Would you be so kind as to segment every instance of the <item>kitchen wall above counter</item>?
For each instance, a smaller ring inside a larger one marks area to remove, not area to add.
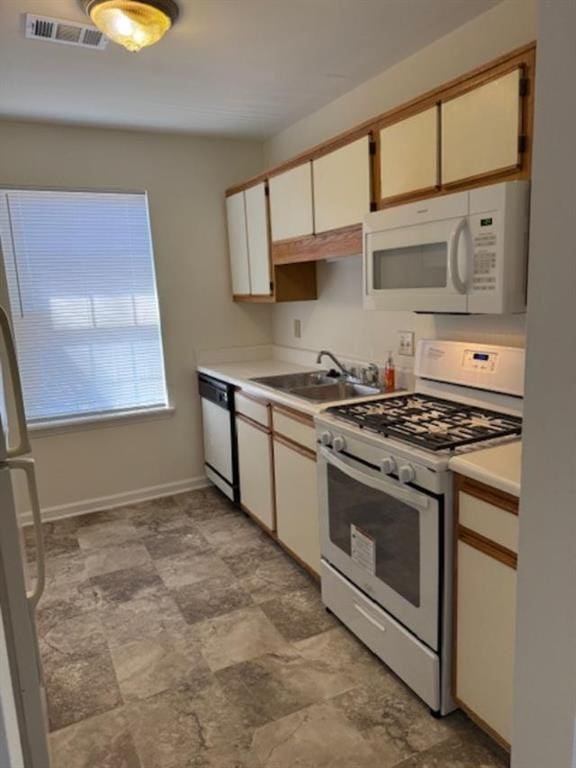
[[[275,344],[300,351],[327,348],[338,354],[351,356],[360,360],[385,361],[388,351],[393,351],[397,370],[411,372],[415,358],[397,355],[400,331],[413,331],[417,342],[421,338],[438,338],[457,341],[463,340],[522,347],[525,341],[525,315],[480,316],[454,315],[418,315],[410,312],[390,311],[364,311],[362,305],[362,257],[348,257],[341,260],[318,265],[318,285],[321,299],[315,302],[296,302],[275,306],[273,313],[273,331]],[[294,336],[295,321],[300,323],[300,339]]]

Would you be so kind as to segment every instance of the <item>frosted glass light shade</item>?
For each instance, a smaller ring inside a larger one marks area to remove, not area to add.
[[[132,52],[138,51],[159,41],[170,29],[178,14],[178,7],[169,0],[156,1],[136,0],[89,0],[86,4],[86,8],[95,26],[109,38]]]

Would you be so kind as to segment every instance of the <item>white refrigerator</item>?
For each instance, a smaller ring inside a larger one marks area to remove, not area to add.
[[[50,764],[42,674],[35,625],[35,611],[44,589],[45,577],[45,564],[39,503],[36,483],[34,462],[31,458],[20,379],[14,343],[8,318],[4,310],[0,306],[0,325],[2,370],[0,400],[0,768],[49,768]],[[26,566],[13,489],[13,477],[15,473],[23,473],[26,480],[34,524],[37,555],[36,575],[31,586],[26,575]]]

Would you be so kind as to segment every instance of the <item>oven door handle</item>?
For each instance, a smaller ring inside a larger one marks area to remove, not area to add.
[[[341,456],[336,456],[323,446],[319,446],[319,450],[320,454],[326,461],[344,474],[362,484],[367,485],[377,490],[387,493],[397,499],[403,501],[410,506],[422,510],[426,510],[430,504],[430,498],[420,492],[404,487],[400,487],[393,482],[379,477],[374,477],[364,470],[358,469],[348,460]]]

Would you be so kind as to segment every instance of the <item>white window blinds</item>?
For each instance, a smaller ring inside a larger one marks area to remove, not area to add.
[[[167,406],[167,398],[155,274],[146,194],[4,190],[0,192],[0,235],[28,421],[35,423]]]

